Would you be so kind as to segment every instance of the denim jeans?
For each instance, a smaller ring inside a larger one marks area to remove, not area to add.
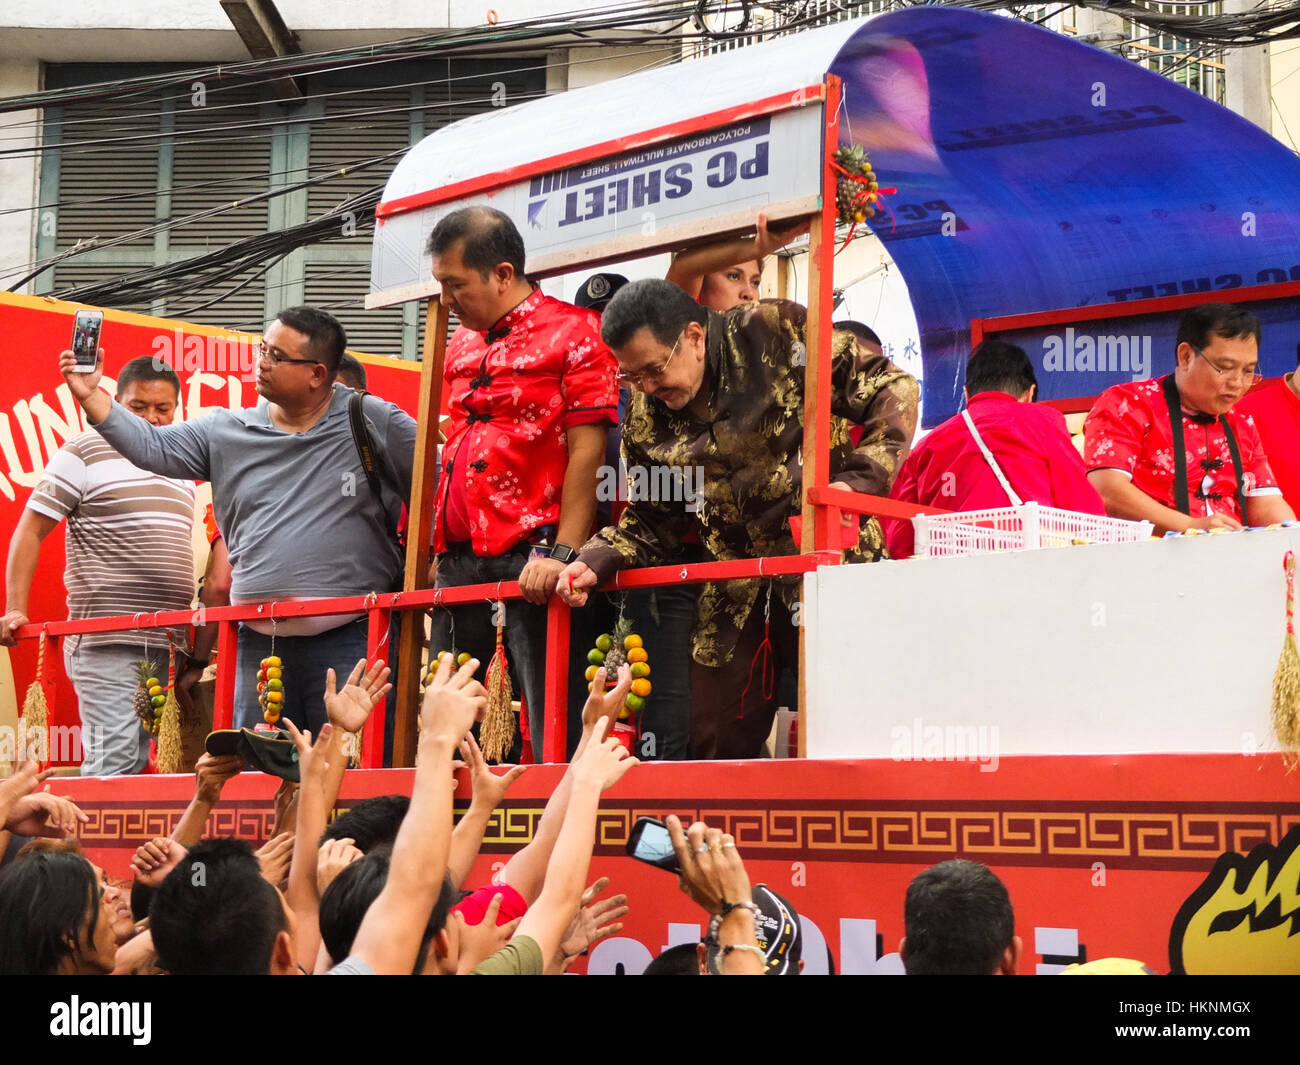
[[[514,696],[526,702],[534,760],[542,761],[545,713],[544,708],[545,656],[547,612],[544,607],[519,600],[505,603],[504,642]],[[442,649],[468,653],[481,662],[478,678],[483,682],[496,645],[496,630],[493,620],[493,604],[487,595],[482,602],[449,608],[437,608],[433,613],[430,644],[430,662]],[[526,543],[495,557],[477,557],[466,547],[457,547],[437,556],[436,588],[516,580],[528,560],[530,548]]]
[[[699,585],[679,585],[629,593],[626,612],[633,621],[635,631],[642,636],[650,665],[652,690],[640,714],[640,739],[634,754],[644,760],[684,760],[688,758],[691,709],[690,673],[692,662],[692,630]]]
[[[363,617],[315,636],[275,637],[274,654],[282,659],[284,701],[281,716],[290,720],[300,729],[309,729],[315,737],[327,720],[324,704],[326,670],[333,667],[339,685],[343,684],[358,661],[366,656],[367,619]],[[252,727],[263,721],[263,711],[257,700],[256,679],[260,661],[272,654],[272,639],[241,624],[238,631],[238,649],[235,691],[235,728]]]
[[[142,660],[154,660],[160,678],[166,678],[167,660],[166,648],[114,644],[81,646],[81,637],[73,636],[64,640],[63,653],[66,672],[78,696],[83,760],[81,772],[85,776],[104,776],[140,773],[148,763],[150,736],[134,713],[132,703],[138,678],[134,666]]]

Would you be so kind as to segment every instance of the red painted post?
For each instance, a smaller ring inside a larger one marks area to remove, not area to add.
[[[385,729],[387,717],[386,712],[389,700],[393,698],[393,691],[375,707],[364,731],[361,756],[361,767],[367,769],[382,768]],[[376,607],[368,610],[368,633],[366,659],[368,664],[379,658],[389,661],[391,653],[388,643],[390,631],[391,610]],[[343,678],[339,678],[339,683],[343,683]]]
[[[568,686],[570,649],[570,608],[557,596],[551,596],[547,612],[546,671],[545,690],[545,731],[541,761],[553,763],[567,761]]]
[[[214,730],[229,729],[233,724],[234,695],[237,664],[237,621],[219,621],[216,687],[214,695]]]

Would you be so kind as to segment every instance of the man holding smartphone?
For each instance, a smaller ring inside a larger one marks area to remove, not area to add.
[[[14,630],[29,623],[28,603],[42,542],[64,519],[68,522],[65,580],[70,620],[189,608],[195,591],[191,533],[195,495],[193,482],[155,475],[132,464],[93,430],[69,440],[51,459],[20,518],[9,546],[6,574],[6,611],[0,622],[0,644],[14,646]],[[141,632],[120,632],[68,637],[63,644],[65,667],[77,693],[82,727],[83,775],[99,776],[138,773],[148,762],[149,735],[133,712],[132,699],[138,679],[136,663],[152,660],[160,672],[167,668],[167,632],[155,629],[147,640]],[[169,426],[178,406],[180,382],[175,372],[146,356],[129,361],[118,375],[116,395],[122,408],[153,426]],[[184,627],[171,631],[182,653],[187,647]]]
[[[410,488],[416,422],[396,406],[366,395],[357,401],[378,465],[378,483],[372,488],[363,465],[349,415],[355,392],[334,381],[347,338],[336,318],[314,307],[296,307],[283,310],[268,327],[260,347],[256,390],[266,402],[246,410],[215,410],[179,426],[151,427],[130,417],[99,388],[99,373],[77,373],[72,352],[63,353],[59,367],[96,431],[131,460],[159,474],[210,481],[217,525],[226,539],[232,570],[231,600],[234,604],[308,598],[356,596],[393,590],[403,561],[393,530]],[[235,690],[235,726],[252,727],[263,719],[255,688],[258,661],[273,653],[283,660],[283,717],[316,734],[326,721],[323,700],[327,669],[345,677],[367,648],[365,615],[275,620],[267,619],[240,625]]]

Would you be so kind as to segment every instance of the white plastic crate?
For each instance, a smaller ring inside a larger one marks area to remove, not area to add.
[[[912,518],[915,531],[915,556],[920,557],[942,557],[1068,546],[1081,543],[1112,543],[1144,540],[1152,536],[1153,524],[1057,509],[1030,502],[1023,505]]]

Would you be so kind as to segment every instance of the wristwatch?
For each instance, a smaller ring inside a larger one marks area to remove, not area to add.
[[[566,564],[570,563],[577,557],[578,553],[574,548],[564,544],[557,543],[550,549],[548,557]]]

